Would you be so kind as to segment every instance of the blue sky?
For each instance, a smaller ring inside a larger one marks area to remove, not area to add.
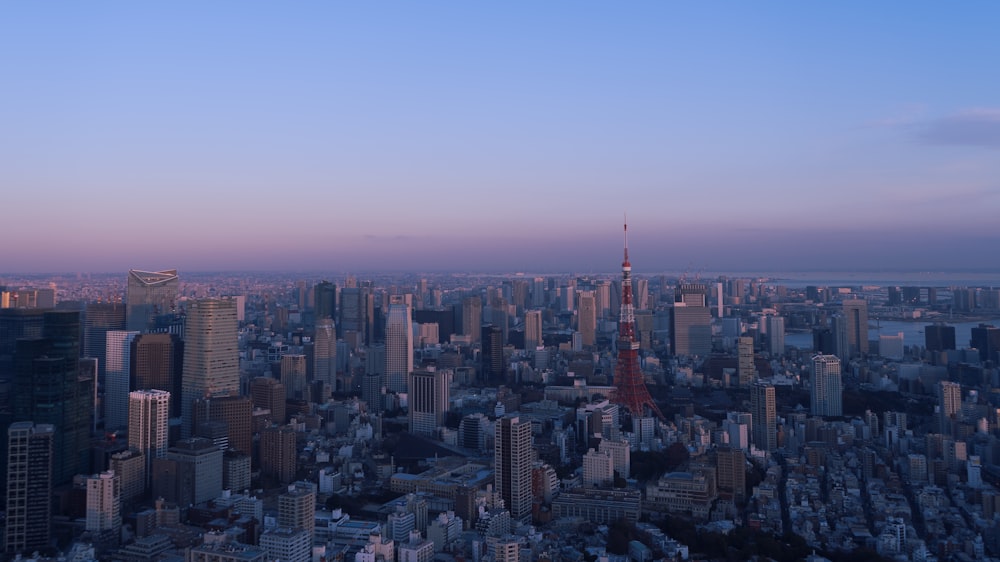
[[[628,211],[636,271],[847,269],[995,269],[1000,230],[1000,4],[970,1],[959,9],[932,2],[887,3],[460,2],[213,2],[5,3],[0,10],[0,180],[3,214],[0,272],[127,269],[362,269],[611,271],[620,262],[621,214]]]

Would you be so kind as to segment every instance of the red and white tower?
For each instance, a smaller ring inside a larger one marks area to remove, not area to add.
[[[624,260],[622,264],[622,299],[619,324],[618,353],[615,371],[615,387],[613,402],[628,409],[633,417],[646,415],[644,407],[648,407],[655,415],[662,419],[663,415],[652,399],[647,389],[639,366],[638,355],[639,344],[635,336],[635,324],[631,275],[631,266],[628,255],[627,236],[627,222],[625,228]]]

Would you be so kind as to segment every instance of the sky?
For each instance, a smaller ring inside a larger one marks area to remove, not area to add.
[[[901,270],[1000,270],[1000,3],[968,1],[960,9],[937,2],[453,2],[107,2],[0,3],[0,272],[155,270],[516,271],[604,272],[620,267],[623,217],[628,213],[630,253],[636,271]]]

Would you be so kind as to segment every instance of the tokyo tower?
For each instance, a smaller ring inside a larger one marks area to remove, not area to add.
[[[615,386],[613,402],[627,408],[634,417],[644,416],[646,405],[657,416],[663,420],[663,415],[652,399],[647,389],[639,366],[638,355],[639,344],[636,340],[632,284],[631,277],[631,266],[628,255],[627,222],[625,228],[624,260],[622,264],[622,274],[621,305],[618,342],[618,353],[615,371]]]

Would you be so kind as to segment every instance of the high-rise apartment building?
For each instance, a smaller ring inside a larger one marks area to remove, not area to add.
[[[590,448],[587,453],[583,456],[583,485],[590,487],[594,486],[601,487],[609,487],[613,484],[614,478],[614,461],[609,452],[601,452]]]
[[[116,540],[121,528],[121,478],[113,471],[109,470],[86,478],[86,516],[85,527],[87,531],[97,536],[106,537]]]
[[[260,464],[262,476],[272,478],[281,484],[287,484],[294,479],[297,468],[296,433],[292,426],[274,426],[261,431],[260,454]]]
[[[868,354],[868,317],[867,302],[862,299],[845,299],[842,304],[843,308],[843,314],[846,320],[846,326],[847,348],[851,357]]]
[[[187,307],[182,383],[182,424],[181,433],[183,438],[193,434],[193,410],[195,399],[239,395],[239,383],[238,326],[235,301],[228,299],[204,299],[191,302]]]
[[[839,358],[833,355],[820,355],[812,357],[813,375],[811,394],[811,414],[815,416],[843,416],[842,402],[843,388],[841,373],[841,363]]]
[[[953,435],[961,413],[962,402],[961,387],[960,383],[949,381],[940,381],[938,388],[938,400],[940,423],[940,433],[943,435]]]
[[[450,385],[452,377],[452,371],[447,369],[438,370],[431,367],[425,370],[419,370],[411,372],[409,387],[409,415],[410,433],[429,436],[435,435],[438,427],[444,425],[445,417],[449,407],[450,393]]]
[[[80,368],[80,330],[79,311],[45,311],[43,315],[42,337],[18,339],[14,355],[14,373],[11,400],[13,420],[49,424],[55,427],[53,462],[53,486],[69,483],[76,474],[89,472],[90,434],[92,422],[95,380],[90,376],[82,376]]]
[[[331,388],[336,388],[337,356],[337,344],[336,331],[332,318],[322,318],[317,320],[314,340],[313,362],[314,360],[313,379],[329,384]]]
[[[51,509],[52,501],[54,440],[56,429],[52,424],[35,424],[29,421],[12,423],[8,428],[6,516],[6,552],[10,554],[28,553],[48,547],[51,535]]]
[[[128,406],[131,376],[131,358],[132,340],[140,333],[132,331],[108,331],[105,336],[106,340],[106,368],[104,393],[105,423],[105,428],[109,430],[124,428],[128,422]]]
[[[472,295],[464,298],[462,302],[462,334],[471,337],[472,343],[479,343],[481,336],[482,314],[482,298],[478,295]]]
[[[753,445],[760,450],[772,452],[777,448],[777,420],[775,390],[774,386],[763,382],[756,382],[751,388],[751,417]]]
[[[595,345],[596,341],[597,313],[597,307],[595,295],[593,291],[580,291],[578,295],[579,304],[578,309],[578,331],[580,332],[583,346],[590,347]]]
[[[405,302],[402,297],[392,296],[386,317],[385,332],[385,381],[387,389],[392,392],[403,393],[407,392],[407,379],[413,370],[413,341],[412,318],[410,305]]]
[[[128,445],[142,453],[144,457],[146,484],[152,474],[152,463],[155,458],[166,458],[169,434],[168,430],[169,426],[170,393],[162,390],[139,390],[129,393],[129,406]]]
[[[756,369],[754,361],[754,338],[745,336],[738,339],[738,354],[737,373],[739,382],[739,386],[745,388],[749,387],[756,378]]]
[[[131,331],[148,332],[154,328],[158,316],[172,314],[175,310],[179,281],[176,270],[166,270],[158,272],[150,272],[130,269],[127,280],[126,305],[126,330]]]
[[[542,314],[541,310],[530,310],[525,312],[525,328],[524,332],[525,336],[525,350],[530,351],[535,351],[537,347],[543,345],[543,335]]]
[[[531,472],[533,456],[531,429],[531,422],[526,420],[522,421],[518,416],[506,416],[496,421],[494,449],[494,465],[495,490],[504,501],[512,519],[524,522],[530,521],[532,500],[531,481]]]

